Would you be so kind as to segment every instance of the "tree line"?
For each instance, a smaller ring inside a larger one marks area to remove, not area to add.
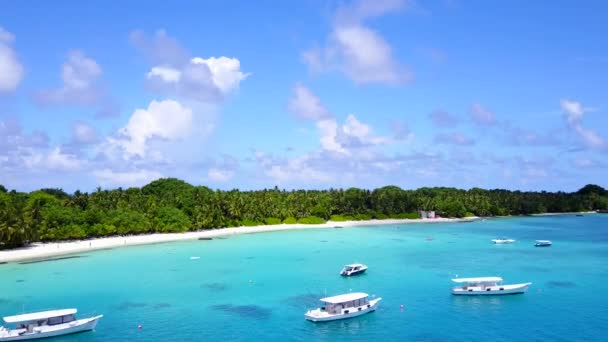
[[[100,188],[91,193],[77,191],[70,195],[60,189],[42,189],[28,193],[9,191],[0,184],[0,248],[13,248],[35,241],[54,241],[131,234],[181,232],[205,229],[285,223],[323,223],[330,219],[334,221],[397,218],[419,218],[418,210],[434,210],[438,215],[446,217],[524,215],[547,212],[569,212],[608,209],[608,191],[596,185],[588,185],[573,193],[559,192],[525,192],[496,189],[490,190],[475,188],[469,190],[441,187],[405,190],[395,186],[388,186],[372,190],[354,188],[344,189],[286,191],[275,188],[256,191],[214,190],[204,186],[195,186],[174,178],[163,178],[139,188],[104,190]]]

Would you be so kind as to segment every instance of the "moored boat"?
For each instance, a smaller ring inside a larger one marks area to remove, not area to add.
[[[307,311],[305,315],[305,319],[316,322],[328,321],[351,318],[375,311],[381,299],[382,298],[376,298],[368,301],[369,294],[365,293],[356,292],[358,293],[349,293],[320,299],[320,301],[324,303],[323,307]]]
[[[460,278],[452,279],[452,281],[459,284],[464,284],[461,286],[453,287],[451,291],[453,295],[497,295],[518,294],[525,293],[531,283],[526,283],[507,285],[502,285],[503,279],[499,277],[479,277],[477,278]]]
[[[538,247],[547,247],[552,246],[552,242],[549,240],[536,240],[535,245],[533,246]]]
[[[366,265],[362,264],[348,264],[350,265],[345,265],[343,269],[341,270],[340,275],[345,276],[351,276],[361,274],[365,272],[368,268]]]
[[[0,327],[0,341],[14,341],[36,339],[58,336],[93,330],[96,326],[99,319],[104,315],[81,319],[76,319],[75,315],[77,311],[76,309],[62,309],[60,310],[55,310],[23,314],[4,317],[4,321],[9,324],[14,324],[17,326],[12,329]]]
[[[504,238],[499,238],[491,240],[493,243],[498,244],[508,244],[513,243],[517,240],[505,238],[503,237]]]

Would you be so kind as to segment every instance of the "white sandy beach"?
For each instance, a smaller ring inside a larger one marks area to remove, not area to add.
[[[52,243],[34,243],[27,247],[10,250],[0,251],[0,262],[8,262],[48,258],[103,249],[140,245],[205,238],[225,237],[233,235],[302,229],[314,229],[344,227],[399,224],[422,223],[460,222],[473,220],[477,217],[470,217],[461,219],[447,218],[425,219],[397,219],[354,221],[335,222],[329,221],[324,224],[288,224],[225,228],[182,233],[132,235],[134,236],[118,236],[94,239]]]

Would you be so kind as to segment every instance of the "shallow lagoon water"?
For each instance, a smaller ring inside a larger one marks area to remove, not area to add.
[[[81,257],[26,264],[10,263],[0,265],[0,315],[62,307],[77,307],[81,316],[96,313],[105,314],[95,332],[56,338],[48,341],[155,341],[252,340],[333,341],[376,340],[450,341],[492,340],[603,341],[608,330],[605,324],[608,312],[608,232],[608,214],[579,217],[573,215],[493,219],[468,223],[413,224],[335,229],[299,230],[236,236],[208,241],[193,241],[124,248],[80,254]],[[377,312],[352,319],[316,324],[303,320],[305,310],[318,305],[318,298],[350,291],[360,291],[384,298]],[[508,282],[533,282],[527,294],[495,297],[459,297],[450,295],[451,277],[501,276]],[[344,279],[338,275],[342,264],[361,261],[369,266],[367,274]],[[500,236],[515,238],[517,243],[509,245],[494,245],[489,240]],[[534,239],[550,239],[555,245],[547,248],[533,248]]]

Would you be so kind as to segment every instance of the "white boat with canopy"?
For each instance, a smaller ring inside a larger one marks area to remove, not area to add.
[[[547,247],[552,246],[552,242],[549,240],[536,240],[535,242],[535,246],[538,247]]]
[[[476,278],[460,278],[452,279],[454,283],[462,284],[462,286],[453,287],[451,291],[455,295],[496,295],[519,294],[525,293],[531,283],[526,283],[507,285],[502,285],[503,279],[499,277],[480,277]]]
[[[503,237],[501,238],[499,238],[491,240],[493,243],[498,244],[507,244],[514,243],[516,240]]]
[[[6,323],[11,324],[16,324],[15,328],[10,329],[4,327],[0,327],[0,341],[14,341],[36,339],[64,335],[86,331],[94,329],[98,321],[104,315],[81,319],[76,319],[75,315],[78,309],[62,309],[60,310],[54,310],[9,316],[3,318]]]
[[[343,269],[341,270],[340,275],[345,276],[349,276],[361,274],[365,272],[368,268],[366,265],[362,264],[348,264],[350,265],[345,265]]]
[[[305,315],[305,319],[315,322],[328,321],[351,318],[375,311],[382,298],[375,298],[371,300],[368,300],[369,295],[365,293],[356,292],[358,293],[349,293],[320,299],[320,301],[324,303],[323,307],[307,311]]]

